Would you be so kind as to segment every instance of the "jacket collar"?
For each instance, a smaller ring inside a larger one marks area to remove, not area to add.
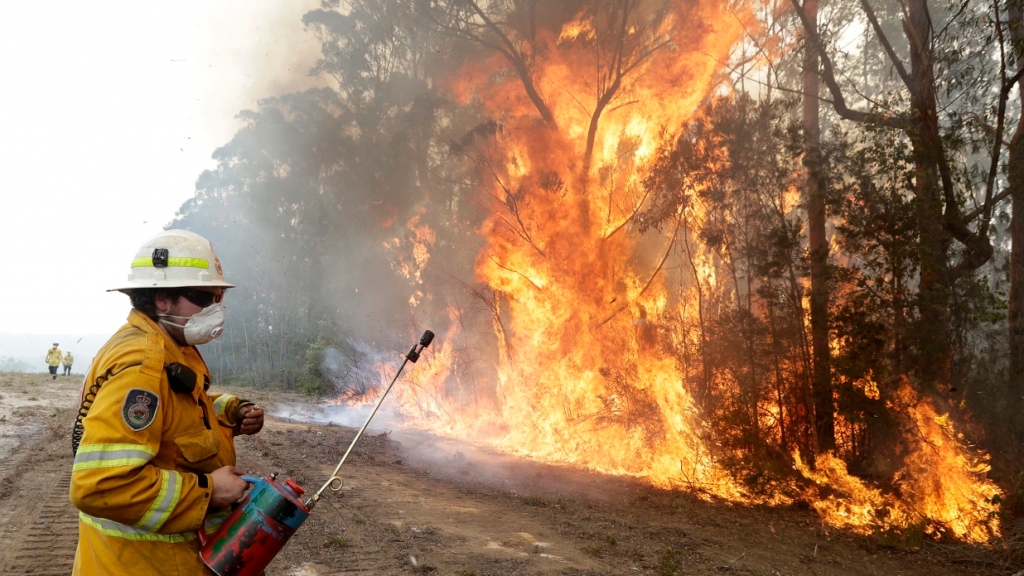
[[[149,334],[157,334],[164,344],[164,365],[176,362],[180,362],[190,366],[195,369],[200,379],[193,394],[197,399],[205,387],[204,377],[208,378],[205,362],[195,346],[180,347],[154,320],[134,308],[128,315],[128,324]]]
[[[129,314],[128,319],[128,324],[149,334],[157,334],[163,342],[164,346],[165,363],[180,362],[184,362],[185,358],[184,349],[180,346],[153,320],[138,310],[133,309]],[[184,348],[186,349],[195,347],[189,346]]]

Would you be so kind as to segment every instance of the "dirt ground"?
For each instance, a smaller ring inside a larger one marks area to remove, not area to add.
[[[999,546],[984,548],[927,541],[915,547],[841,532],[823,527],[813,511],[796,507],[781,509],[753,508],[701,501],[686,494],[653,489],[635,481],[520,460],[461,443],[420,435],[372,430],[356,448],[342,472],[346,484],[340,493],[329,492],[267,571],[268,576],[387,575],[426,574],[465,576],[650,574],[659,576],[713,574],[768,575],[1007,575],[1024,576],[1024,566],[1014,566]],[[77,537],[77,515],[67,499],[71,460],[70,439],[81,375],[52,381],[48,375],[0,374],[0,575],[69,575]],[[260,475],[278,472],[291,477],[312,492],[324,482],[354,436],[355,429],[311,424],[271,417],[260,435],[238,439],[239,466]],[[301,396],[273,391],[231,389],[271,409],[303,402]]]

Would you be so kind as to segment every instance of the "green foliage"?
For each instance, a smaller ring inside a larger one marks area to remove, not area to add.
[[[0,357],[0,372],[23,372],[27,373],[34,372],[38,369],[23,361],[10,357]]]
[[[592,544],[590,545],[585,545],[581,550],[587,555],[596,558],[602,558],[605,556],[606,548],[603,544]]]
[[[521,501],[524,505],[536,507],[547,507],[550,505],[548,501],[541,496],[537,495],[529,495],[522,498]]]
[[[243,128],[214,155],[219,165],[199,177],[196,196],[182,206],[174,226],[195,230],[212,239],[229,280],[239,286],[228,294],[229,325],[206,356],[216,379],[300,388],[311,393],[324,390],[324,381],[311,372],[320,318],[327,317],[346,331],[330,336],[331,343],[353,338],[379,340],[379,327],[398,323],[416,289],[400,272],[402,261],[413,261],[406,223],[414,217],[424,222],[446,216],[421,213],[421,199],[428,178],[430,134],[441,99],[417,63],[438,44],[403,16],[401,3],[382,0],[359,0],[340,10],[336,1],[306,14],[302,21],[322,39],[322,57],[314,71],[337,83],[332,87],[261,100],[258,109],[241,112]]]
[[[299,381],[300,388],[303,393],[310,396],[321,397],[334,390],[333,382],[327,376],[322,368],[324,353],[327,347],[327,341],[322,337],[318,337],[315,341],[309,344],[305,354],[306,359],[305,372]]]
[[[680,563],[681,559],[679,557],[680,553],[672,548],[667,548],[660,554],[659,563],[657,568],[659,576],[674,576],[680,573]]]
[[[682,213],[686,236],[683,247],[690,262],[706,257],[723,281],[714,286],[691,265],[679,282],[698,286],[702,296],[702,320],[696,345],[702,351],[686,381],[698,384],[697,396],[712,423],[716,439],[726,450],[725,458],[751,488],[757,489],[765,472],[764,447],[774,440],[782,444],[808,442],[810,426],[803,394],[809,373],[803,318],[802,288],[798,280],[803,272],[801,240],[802,221],[797,198],[785,193],[795,187],[800,157],[799,132],[794,125],[794,100],[757,101],[745,94],[712,99],[659,157],[644,184],[651,193],[650,207],[637,216],[641,230],[666,227]],[[770,396],[782,406],[783,418],[776,421],[774,430],[764,428],[761,410]],[[677,343],[677,353],[682,357],[693,344],[684,340]],[[670,325],[672,332],[685,332],[685,326]]]
[[[348,537],[344,536],[339,536],[337,537],[333,537],[329,539],[324,542],[324,546],[330,548],[345,548],[350,547],[351,543]]]

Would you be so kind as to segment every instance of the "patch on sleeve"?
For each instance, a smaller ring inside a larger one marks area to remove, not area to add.
[[[155,394],[146,390],[138,389],[131,389],[126,396],[122,409],[122,417],[127,426],[134,431],[140,431],[148,427],[154,421],[159,401],[159,397]]]

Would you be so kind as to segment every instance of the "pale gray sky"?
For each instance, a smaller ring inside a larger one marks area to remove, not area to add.
[[[4,254],[0,275],[0,333],[59,334],[110,334],[123,323],[128,310],[127,297],[104,290],[124,281],[136,248],[174,218],[177,208],[194,193],[194,182],[202,170],[213,166],[212,151],[229,140],[240,125],[234,116],[242,109],[255,107],[258,99],[316,85],[306,74],[318,56],[319,44],[302,26],[301,15],[320,4],[317,0],[187,0],[171,3],[57,0],[49,2],[0,2],[0,245]]]

